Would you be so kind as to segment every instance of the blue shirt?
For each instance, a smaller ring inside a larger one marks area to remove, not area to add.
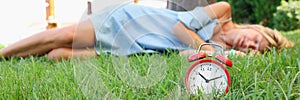
[[[101,12],[91,16],[90,18],[94,27],[95,34],[96,38],[95,49],[97,54],[104,53],[111,53],[111,54],[124,56],[137,53],[150,53],[159,51],[163,51],[168,49],[175,50],[180,50],[193,49],[179,40],[173,33],[173,27],[178,21],[182,21],[188,28],[196,32],[203,40],[208,42],[212,36],[215,25],[219,22],[216,20],[212,20],[202,9],[198,7],[191,11],[185,12],[178,12],[166,9],[158,8],[147,7],[133,4],[129,4],[113,9]]]

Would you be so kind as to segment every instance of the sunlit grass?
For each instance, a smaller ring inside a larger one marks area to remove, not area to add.
[[[184,85],[185,74],[192,63],[188,62],[186,57],[181,57],[174,53],[167,55],[146,55],[132,56],[128,58],[117,58],[112,56],[104,55],[94,58],[90,58],[86,60],[67,60],[60,62],[52,62],[44,57],[32,57],[24,59],[14,59],[4,60],[0,62],[0,99],[91,99],[99,98],[115,99],[117,98],[124,99],[193,99],[202,98],[202,95],[198,96],[191,95],[186,92]],[[300,99],[300,47],[296,44],[300,44],[299,37],[300,39],[299,31],[285,32],[286,36],[295,42],[295,47],[291,49],[285,49],[280,52],[272,51],[261,56],[232,57],[234,63],[233,67],[228,69],[231,75],[231,85],[228,94],[219,98],[224,99],[265,99],[269,100],[284,99]]]

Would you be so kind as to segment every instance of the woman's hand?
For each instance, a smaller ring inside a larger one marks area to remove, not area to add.
[[[182,50],[184,51],[180,51],[179,55],[182,56],[190,56],[197,53],[197,50]],[[202,50],[199,52],[204,52],[208,55],[212,55],[217,52],[210,50]]]
[[[229,56],[227,57],[232,56],[245,56],[247,54],[245,53],[240,51],[232,50],[227,50],[226,52],[225,50],[225,55]]]
[[[225,55],[228,56],[246,56],[246,53],[239,51],[233,51],[235,52],[231,51],[232,52],[228,51],[225,51]],[[182,50],[184,51],[180,51],[179,55],[182,56],[190,56],[197,53],[197,51],[195,50]],[[215,51],[203,50],[200,52],[204,52],[208,54],[209,55],[213,55],[214,52],[215,54]],[[256,53],[252,52],[254,53],[249,53],[250,55],[259,54],[261,53]]]
[[[256,50],[252,50],[248,53],[247,53],[240,51],[235,50],[231,51],[233,50],[227,50],[229,51],[225,51],[225,54],[228,56],[242,56],[251,55],[249,56],[257,55],[261,55],[261,53],[260,52]]]

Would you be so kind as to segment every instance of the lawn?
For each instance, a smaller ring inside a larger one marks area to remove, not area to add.
[[[126,58],[118,58],[106,55],[102,55],[96,58],[90,58],[86,60],[67,60],[60,62],[52,62],[44,57],[31,57],[24,59],[16,59],[4,60],[0,62],[0,99],[93,99],[97,98],[116,99],[190,99],[204,98],[202,95],[198,96],[188,94],[184,86],[184,80],[187,70],[192,64],[187,61],[187,57],[180,57],[175,53],[167,55],[152,55],[134,56]],[[269,100],[280,99],[300,99],[300,45],[300,30],[296,31],[284,32],[287,37],[295,42],[295,47],[291,49],[285,49],[280,52],[273,51],[260,56],[233,57],[232,60],[234,63],[233,67],[228,69],[231,75],[231,85],[227,94],[218,98],[223,99],[265,99]]]

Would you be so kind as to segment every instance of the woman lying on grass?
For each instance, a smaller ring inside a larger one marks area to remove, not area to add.
[[[184,54],[188,51],[197,49],[200,44],[205,43],[215,43],[220,44],[229,49],[235,49],[237,54],[243,54],[248,52],[253,53],[262,53],[269,50],[269,47],[274,47],[279,50],[285,47],[292,47],[293,43],[289,41],[278,32],[259,25],[236,25],[231,20],[231,9],[229,4],[225,2],[220,2],[203,7],[198,7],[191,11],[185,12],[177,12],[165,9],[161,9],[141,6],[132,4],[122,6],[115,10],[100,13],[90,16],[90,18],[75,25],[70,26],[57,29],[48,30],[34,35],[23,40],[17,42],[5,48],[0,51],[0,56],[8,58],[13,57],[21,57],[46,55],[53,60],[58,60],[70,58],[80,58],[88,56],[95,56],[106,53],[124,56],[139,53],[147,53],[164,51],[168,49],[180,51]],[[204,49],[213,51],[215,47],[209,46]]]

